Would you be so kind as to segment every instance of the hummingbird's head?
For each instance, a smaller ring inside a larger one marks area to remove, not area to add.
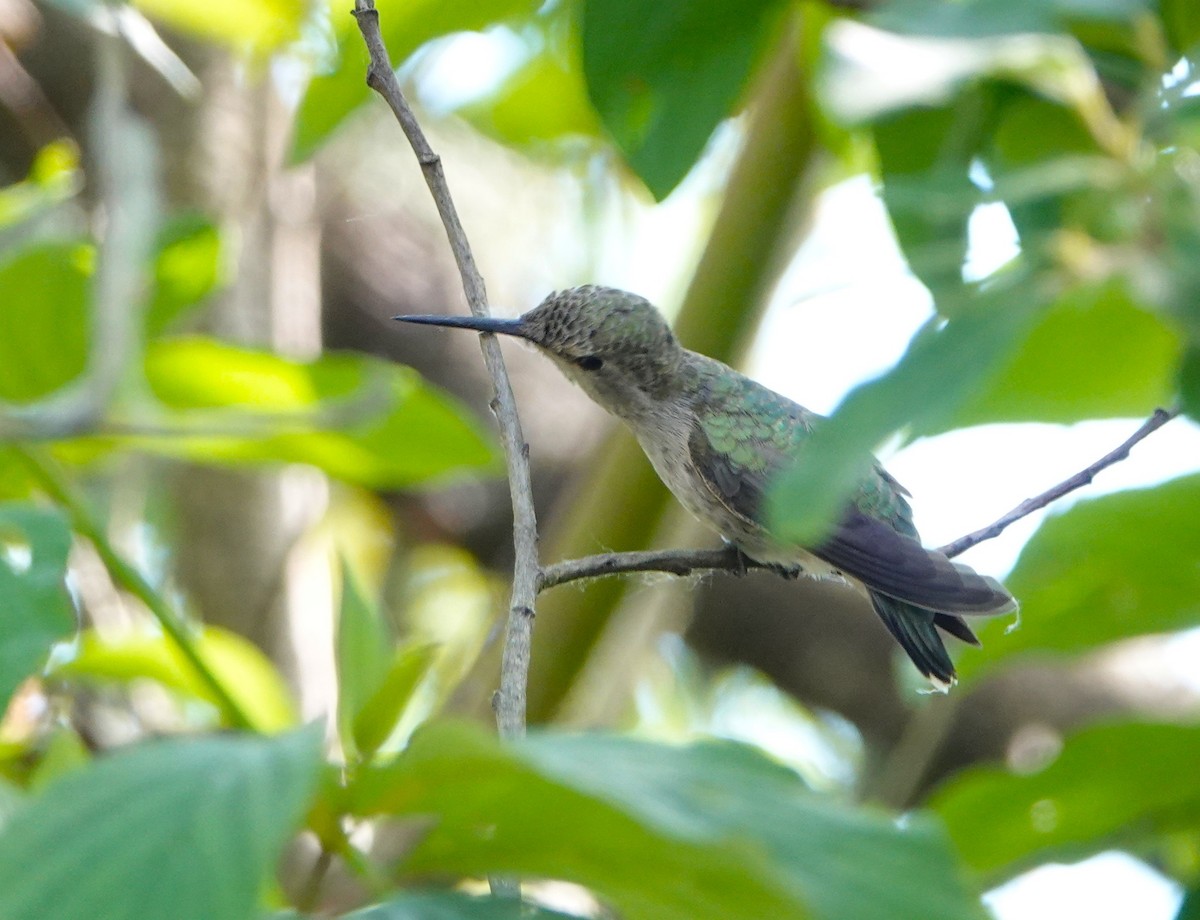
[[[668,396],[685,353],[658,310],[643,297],[613,288],[589,285],[552,293],[536,307],[516,319],[432,316],[398,316],[400,320],[512,335],[527,340],[553,359],[560,369],[606,409],[623,416],[636,413]]]

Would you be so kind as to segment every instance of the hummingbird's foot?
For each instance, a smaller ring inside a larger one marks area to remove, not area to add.
[[[797,580],[803,573],[803,566],[799,564],[791,564],[775,563],[768,566],[771,571],[783,578],[789,580]]]
[[[744,577],[749,573],[750,564],[753,560],[744,553],[741,548],[731,541],[725,540],[726,546],[732,549],[735,555],[735,567],[731,570],[734,575],[738,577]]]

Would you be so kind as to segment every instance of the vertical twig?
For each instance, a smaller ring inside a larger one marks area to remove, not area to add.
[[[481,334],[481,349],[495,392],[491,405],[497,418],[504,449],[514,517],[515,564],[502,664],[500,688],[495,701],[498,730],[503,739],[524,736],[526,723],[526,697],[535,604],[539,571],[536,524],[526,445],[508,376],[495,335]],[[370,55],[367,83],[386,100],[412,146],[441,218],[461,276],[464,292],[471,311],[476,317],[489,315],[485,286],[474,260],[445,179],[440,158],[433,152],[396,79],[379,27],[379,15],[372,0],[356,0],[354,14]]]

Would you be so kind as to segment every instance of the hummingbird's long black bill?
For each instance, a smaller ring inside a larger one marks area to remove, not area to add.
[[[399,315],[393,317],[394,320],[411,323],[473,330],[473,331],[524,337],[525,333],[522,321],[518,318],[513,319],[505,318],[449,315]]]

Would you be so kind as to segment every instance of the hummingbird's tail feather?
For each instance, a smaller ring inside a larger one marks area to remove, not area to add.
[[[944,631],[967,643],[982,648],[982,643],[967,624],[963,617],[953,614],[935,612],[934,617],[935,625]]]
[[[960,617],[934,612],[902,602],[876,591],[869,591],[870,598],[877,614],[917,668],[925,677],[947,688],[956,681],[955,669],[937,627],[963,640],[978,645],[978,639]]]

